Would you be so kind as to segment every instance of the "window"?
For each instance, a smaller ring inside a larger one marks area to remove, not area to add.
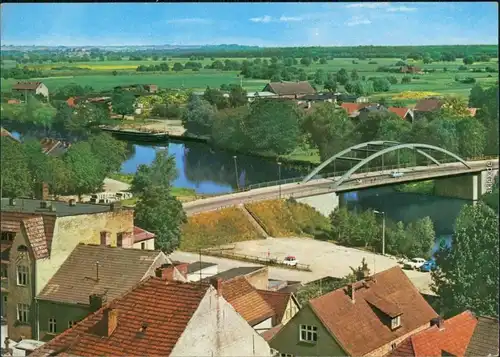
[[[48,324],[48,329],[49,333],[56,333],[56,319],[53,317],[49,319]]]
[[[146,244],[147,243],[143,242],[141,244],[141,249],[144,250],[145,250],[146,246]]]
[[[2,264],[1,267],[1,276],[2,278],[6,278],[8,277],[8,273],[7,266],[6,264]]]
[[[29,312],[30,306],[27,304],[17,304],[17,320],[23,323],[28,323],[29,321]]]
[[[316,326],[304,325],[300,325],[299,330],[300,330],[300,334],[299,338],[301,342],[306,342],[313,343],[317,342],[317,328]]]
[[[77,323],[76,321],[69,321],[68,324],[68,328],[70,328],[74,327]]]
[[[25,286],[28,285],[28,267],[27,267],[23,265],[19,265],[18,267],[17,265],[17,284],[21,286]]]
[[[11,232],[1,232],[1,241],[5,241],[12,242],[15,236],[15,233]]]
[[[293,357],[293,354],[281,353],[280,352],[280,357]]]
[[[392,343],[391,345],[391,349],[393,350],[396,349],[397,345],[396,343]]]
[[[391,329],[393,329],[393,330],[399,327],[400,327],[401,323],[400,315],[396,317],[391,320]]]

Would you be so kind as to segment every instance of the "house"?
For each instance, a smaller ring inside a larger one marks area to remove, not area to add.
[[[409,336],[428,328],[432,319],[439,316],[419,293],[399,266],[368,276],[362,280],[309,301],[270,341],[270,346],[282,355],[305,356],[383,356]]]
[[[468,112],[469,111],[471,116],[474,117],[476,116],[478,108],[468,108]]]
[[[264,266],[255,266],[251,267],[239,267],[230,269],[219,273],[211,277],[216,279],[219,278],[226,281],[239,277],[244,277],[254,288],[258,289],[267,290],[268,288],[268,267]]]
[[[135,226],[134,225],[133,232],[133,248],[135,248],[145,250],[154,250],[155,248],[155,234],[147,231],[139,227]]]
[[[494,357],[499,357],[499,322],[498,318],[493,317],[477,316],[477,323],[470,340],[465,355],[467,357],[485,357],[489,356]]]
[[[414,115],[413,111],[409,108],[405,107],[388,107],[387,109],[391,112],[395,114],[399,117],[412,123],[413,123],[414,119]]]
[[[17,84],[13,85],[12,90],[16,92],[20,92],[26,95],[29,93],[29,94],[36,95],[41,95],[47,98],[49,97],[49,93],[48,89],[44,83],[40,82],[18,82]]]
[[[191,263],[187,266],[186,277],[188,282],[194,282],[202,280],[208,278],[210,278],[218,274],[218,265],[213,263],[207,262],[200,261]]]
[[[345,102],[341,103],[341,108],[343,108],[347,113],[349,117],[354,118],[358,117],[362,108],[366,107],[371,105],[368,103],[360,103]]]
[[[302,96],[298,102],[299,105],[305,105],[306,108],[311,108],[313,104],[320,102],[320,103],[323,102],[336,103],[339,93],[324,92],[326,93],[322,93],[310,94]]]
[[[18,99],[9,99],[7,102],[7,104],[19,104],[22,102]]]
[[[358,110],[359,114],[358,114],[357,118],[361,120],[365,120],[368,119],[369,115],[373,113],[375,113],[388,114],[388,110],[383,106],[378,104],[370,104],[368,105],[362,105],[360,109]]]
[[[440,110],[444,103],[442,100],[435,98],[427,98],[429,99],[424,99],[417,102],[414,109],[415,119],[419,119],[429,113],[436,112]]]
[[[402,342],[392,351],[386,357],[421,357],[464,356],[476,326],[477,320],[471,312],[467,311],[448,319],[445,321],[441,318],[437,318],[431,322],[431,327],[415,334],[409,337]],[[482,355],[476,354],[475,357],[479,357]]]
[[[96,304],[100,307],[104,301],[110,301],[124,294],[142,280],[150,276],[155,276],[157,268],[172,266],[173,279],[181,281],[186,280],[162,251],[131,249],[101,245],[90,245],[80,243],[60,267],[37,297],[37,338],[47,342],[56,335],[71,327],[97,309]]]
[[[279,96],[272,92],[264,91],[260,91],[262,92],[248,92],[247,95],[248,102],[252,102],[257,99],[260,98],[270,99],[275,98],[279,98]]]
[[[12,339],[31,338],[35,330],[35,311],[34,298],[38,295],[79,243],[101,244],[131,248],[133,244],[133,210],[121,208],[119,204],[101,205],[71,202],[47,201],[48,189],[44,184],[41,190],[41,199],[27,199],[1,198],[1,217],[2,275],[7,278],[2,280],[3,303],[6,309],[5,314],[7,319],[9,334]]]
[[[185,283],[166,281],[156,277],[151,277],[140,283],[127,294],[110,302],[71,328],[33,352],[31,357],[54,356],[183,356],[272,356],[268,343],[242,319],[233,308],[220,294],[220,286],[214,281],[214,286],[203,283]]]
[[[300,308],[300,305],[297,299],[293,293],[278,292],[266,290],[258,290],[258,292],[271,307],[274,310],[275,314],[273,322],[273,327],[278,325],[283,326],[287,324],[298,312]]]
[[[263,88],[262,92],[269,92],[273,93],[281,98],[292,98],[296,99],[301,97],[305,95],[315,94],[316,91],[311,85],[308,81],[303,81],[291,82],[281,81],[279,82],[270,82]]]
[[[66,142],[62,142],[62,141],[50,138],[45,138],[40,141],[40,143],[42,147],[42,152],[48,155],[58,157],[63,155],[68,150],[71,145],[71,144]]]
[[[354,95],[345,93],[341,93],[337,96],[337,100],[343,102],[347,102],[364,103],[368,103],[369,101],[369,97]]]
[[[145,87],[144,88],[147,92],[152,93],[156,93],[158,90],[158,85],[152,84],[147,84],[143,86]]]

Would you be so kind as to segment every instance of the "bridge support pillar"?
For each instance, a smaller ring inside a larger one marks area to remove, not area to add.
[[[334,192],[325,194],[317,195],[306,197],[297,198],[296,201],[310,205],[323,215],[328,217],[339,205],[339,196],[342,196],[342,194],[338,195]]]
[[[487,170],[477,174],[459,176],[443,179],[435,179],[435,196],[451,197],[476,201],[484,194],[491,190],[496,175],[498,175],[498,169],[494,170]]]

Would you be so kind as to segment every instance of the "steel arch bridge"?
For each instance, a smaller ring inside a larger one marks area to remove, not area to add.
[[[436,158],[427,152],[423,151],[425,149],[442,153],[454,159],[462,164],[470,170],[470,166],[465,161],[457,155],[445,149],[433,145],[414,143],[401,143],[393,141],[371,141],[352,146],[334,155],[322,163],[303,179],[302,183],[308,182],[322,170],[329,165],[337,160],[352,160],[359,162],[334,182],[333,188],[337,187],[347,180],[361,168],[374,160],[386,154],[393,152],[397,152],[409,149],[428,159],[438,166],[441,164]],[[358,151],[372,152],[372,154],[365,158],[358,158],[345,156],[349,154]],[[378,150],[370,149],[370,147],[378,147]]]

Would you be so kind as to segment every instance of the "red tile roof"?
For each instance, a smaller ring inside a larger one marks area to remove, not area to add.
[[[387,356],[394,357],[441,357],[443,352],[459,357],[463,357],[465,353],[470,341],[477,323],[477,319],[468,310],[445,321],[441,329],[437,325],[411,336]]]
[[[47,239],[45,233],[44,223],[43,218],[41,216],[33,218],[25,219],[22,222],[26,232],[27,237],[30,243],[35,259],[40,259],[49,257],[49,251],[47,243]]]
[[[258,290],[258,292],[271,307],[274,311],[278,322],[281,322],[285,313],[289,300],[292,299],[292,294],[290,293],[272,291],[264,290]]]
[[[17,90],[35,90],[43,83],[41,82],[19,82],[13,86],[12,85],[12,89]]]
[[[68,106],[73,108],[74,107],[76,106],[76,99],[78,98],[74,97],[71,97],[67,99],[66,102]]]
[[[241,276],[222,282],[222,294],[225,300],[230,303],[237,312],[252,326],[253,326],[275,315],[275,313],[273,309],[259,293],[247,280],[245,277]]]
[[[471,115],[472,116],[474,117],[476,115],[477,111],[478,108],[468,108],[469,111]]]
[[[388,110],[393,113],[404,119],[408,112],[409,112],[409,108],[401,107],[389,107]]]
[[[282,324],[278,324],[270,329],[263,332],[260,334],[268,343],[283,327],[283,325]]]
[[[346,288],[339,289],[310,301],[310,306],[323,324],[338,341],[346,352],[353,356],[362,356],[393,341],[402,336],[430,323],[431,319],[438,315],[424,299],[400,267],[394,267],[379,273],[375,274],[368,280],[358,282],[354,285],[356,289],[354,302],[348,294]],[[401,313],[401,327],[391,331],[389,316],[381,318],[384,314],[395,315]]]
[[[89,305],[89,294],[106,294],[108,301],[118,297],[131,288],[144,278],[158,257],[164,253],[157,251],[95,245],[78,244],[75,248],[39,294],[38,299],[73,304]],[[96,262],[99,262],[98,281]]]
[[[19,104],[21,103],[19,99],[9,99],[7,103],[8,104]]]
[[[209,288],[209,284],[167,282],[156,277],[152,277],[139,284],[121,298],[116,299],[78,323],[75,327],[66,331],[33,352],[31,356],[36,357],[46,356],[50,352],[58,351],[77,356],[152,356],[162,357],[169,356]],[[117,327],[109,337],[101,337],[91,332],[102,319],[106,308],[116,309],[118,313]],[[147,324],[145,331],[140,333],[141,326]]]
[[[417,102],[417,103],[415,107],[415,111],[426,112],[430,112],[438,110],[442,107],[443,103],[441,100],[437,99],[424,99]]]
[[[342,102],[341,107],[346,110],[348,114],[351,114],[357,111],[361,108],[360,103],[343,103]]]
[[[135,226],[134,227],[133,233],[134,237],[134,243],[136,243],[155,238],[155,234],[147,231],[139,227]]]

